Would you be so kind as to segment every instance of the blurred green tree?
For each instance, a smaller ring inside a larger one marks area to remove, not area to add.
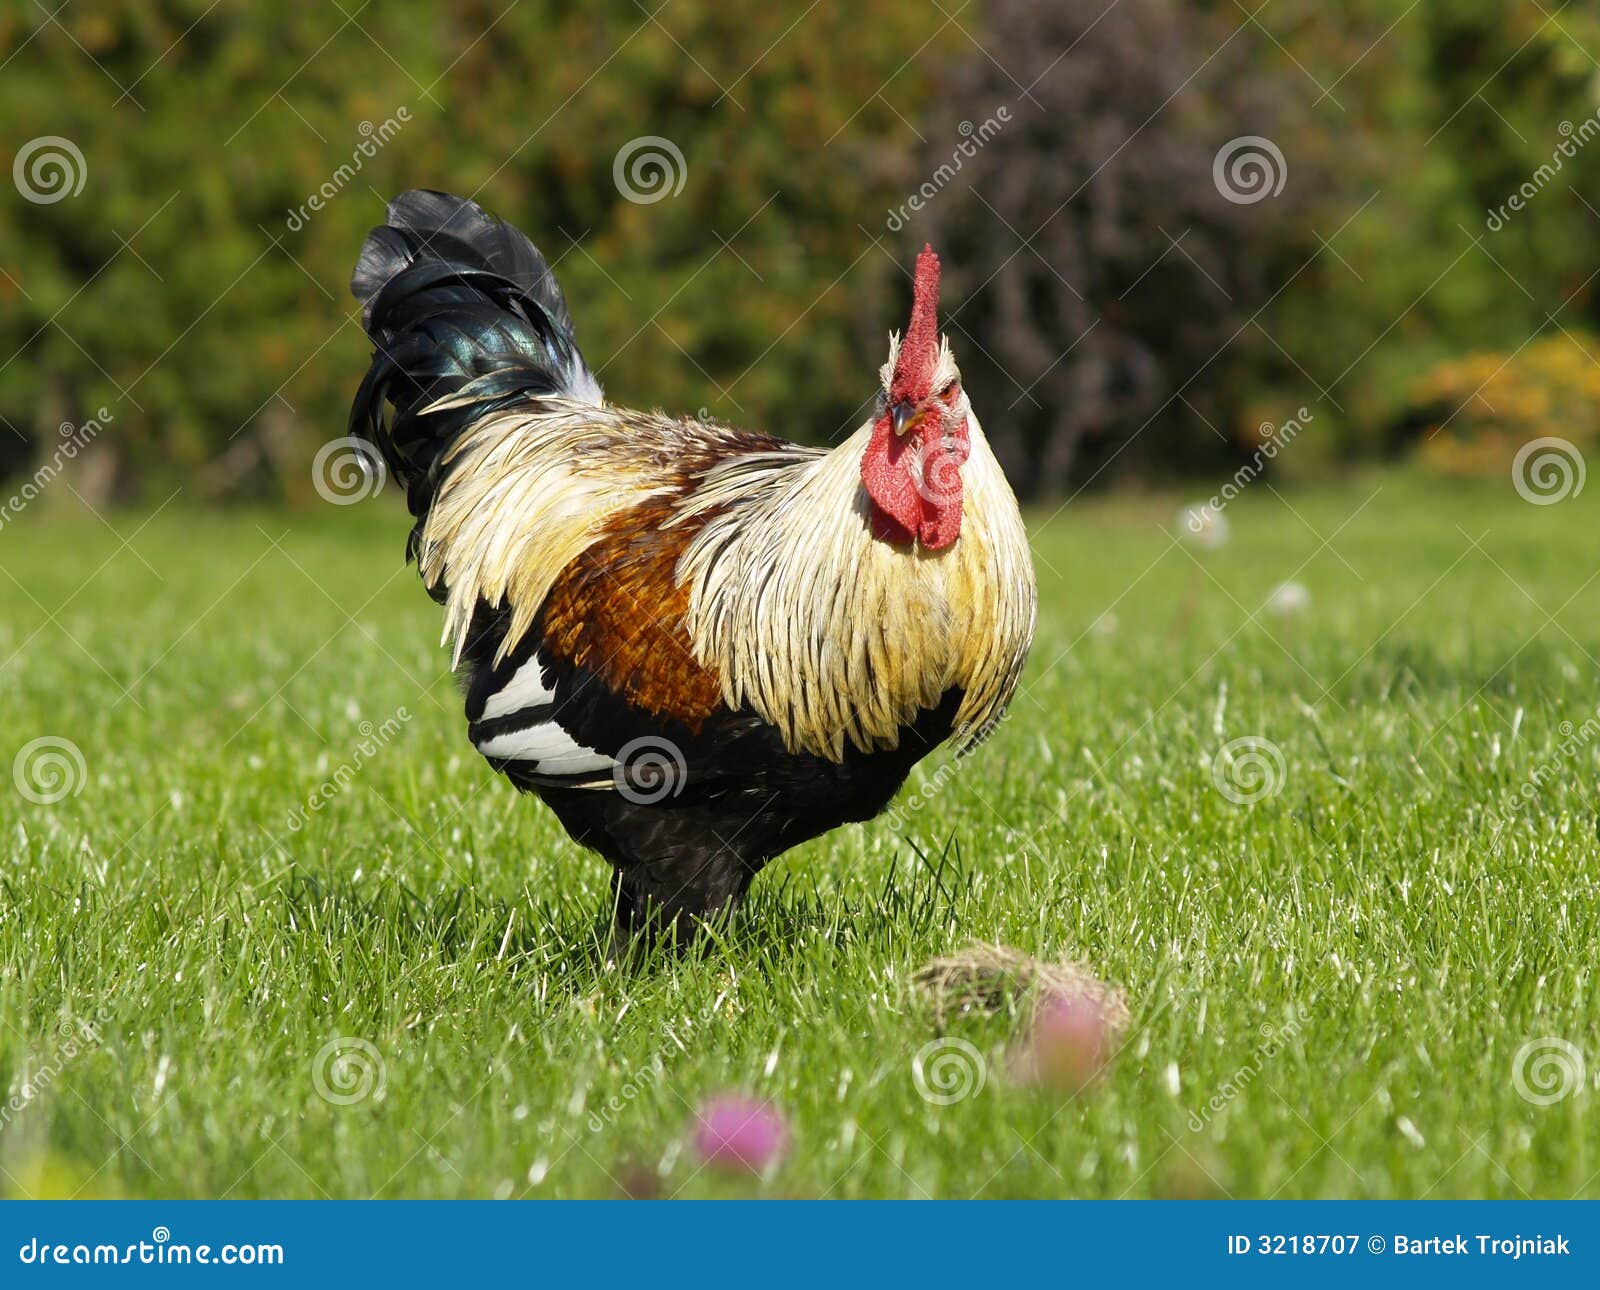
[[[0,184],[0,406],[13,456],[105,405],[115,420],[97,447],[113,468],[99,472],[127,493],[167,475],[208,493],[308,493],[307,461],[318,444],[343,432],[345,408],[369,351],[344,288],[358,246],[393,192],[420,185],[471,194],[529,231],[558,265],[587,354],[617,399],[714,413],[806,439],[833,435],[872,394],[889,318],[862,327],[853,310],[865,282],[894,273],[888,250],[857,226],[887,203],[926,93],[921,51],[941,45],[922,8],[878,0],[844,9],[738,9],[710,0],[494,3],[274,6],[240,0],[144,0],[131,4],[73,4],[60,13],[9,5],[0,19],[0,108],[9,165],[47,163],[28,143],[57,135],[82,155],[83,191],[54,201],[30,200],[21,185]],[[660,200],[630,201],[613,174],[619,151],[643,136],[670,142],[631,153],[623,184],[653,198],[652,153],[674,170]]]
[[[1214,465],[1252,447],[1257,425],[1317,403],[1316,431],[1301,438],[1293,462],[1385,449],[1409,415],[1408,394],[1432,365],[1467,352],[1511,354],[1543,332],[1600,326],[1593,248],[1600,217],[1600,141],[1574,146],[1600,107],[1600,17],[1591,6],[1530,6],[1514,0],[1283,0],[1242,6],[1231,0],[1092,0],[1077,6],[872,0],[859,6],[737,10],[705,0],[461,0],[275,7],[252,0],[77,0],[0,9],[0,473],[18,469],[103,406],[113,419],[75,469],[86,494],[309,496],[309,457],[343,429],[346,401],[368,353],[344,288],[356,248],[395,190],[427,185],[471,194],[528,230],[558,264],[586,353],[617,400],[714,414],[805,440],[835,439],[865,415],[888,328],[901,323],[910,255],[931,235],[945,254],[952,336],[988,427],[1020,481],[1048,492],[1074,480]],[[1287,161],[1283,192],[1253,204],[1223,201],[1210,166],[1221,148],[1243,135],[1269,136]],[[955,172],[951,156],[1003,108],[1010,120]]]
[[[1328,408],[1323,451],[1346,456],[1389,450],[1418,378],[1440,361],[1487,348],[1513,352],[1542,334],[1600,324],[1594,287],[1596,233],[1600,233],[1600,141],[1577,155],[1523,213],[1497,231],[1488,216],[1533,176],[1565,139],[1563,123],[1575,124],[1600,112],[1600,14],[1591,6],[1542,7],[1513,0],[1423,0],[1409,8],[1381,0],[1345,0],[1339,5],[1281,0],[1262,14],[1317,112],[1289,144],[1291,160],[1304,156],[1333,178],[1304,224],[1317,240],[1259,320],[1281,351],[1278,370],[1256,369],[1242,378],[1252,386],[1269,379],[1288,399],[1308,390]]]
[[[994,58],[964,52],[941,82],[952,91],[936,99],[924,167],[932,170],[955,145],[970,153],[950,191],[934,198],[910,231],[949,246],[964,376],[999,406],[983,410],[987,429],[1010,473],[1046,493],[1059,492],[1071,477],[1213,463],[1232,449],[1226,432],[1243,414],[1227,375],[1262,344],[1247,324],[1265,303],[1319,179],[1312,166],[1297,164],[1292,189],[1273,135],[1284,138],[1291,98],[1279,68],[1254,66],[1248,46],[1230,41],[1231,25],[1172,0],[1094,0],[1074,6],[1040,6],[1028,0],[991,0],[986,32]],[[976,149],[959,143],[971,128],[963,118],[998,111],[1007,122]],[[1214,172],[1216,154],[1233,140],[1237,145],[1220,184]]]

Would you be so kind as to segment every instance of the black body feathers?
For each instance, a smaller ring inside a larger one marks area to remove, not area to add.
[[[439,457],[464,429],[497,409],[540,396],[559,396],[599,403],[602,393],[577,348],[565,299],[544,257],[524,235],[465,198],[417,189],[396,197],[387,207],[387,223],[367,235],[350,286],[362,308],[364,325],[377,349],[352,405],[350,433],[374,444],[407,492],[411,513],[421,521],[437,485]],[[393,415],[385,418],[385,400],[393,404]],[[427,410],[444,399],[449,407]]]

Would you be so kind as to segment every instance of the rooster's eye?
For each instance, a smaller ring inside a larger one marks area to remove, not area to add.
[[[954,406],[960,396],[960,387],[959,382],[953,382],[938,394],[946,405]]]

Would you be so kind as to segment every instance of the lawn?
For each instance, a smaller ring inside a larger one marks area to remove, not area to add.
[[[725,941],[637,972],[604,969],[595,946],[608,872],[470,750],[431,604],[401,562],[404,521],[392,498],[290,514],[165,510],[96,519],[48,497],[0,533],[0,768],[24,776],[0,795],[5,845],[0,901],[0,1193],[108,1196],[831,1196],[1600,1196],[1600,1013],[1594,976],[1600,891],[1595,799],[1600,661],[1600,489],[1542,508],[1500,483],[1457,485],[1386,473],[1281,494],[1259,483],[1226,509],[1231,538],[1211,552],[1177,540],[1179,495],[1084,500],[1034,520],[1042,606],[1035,649],[1010,720],[954,773],[936,756],[912,777],[896,820],[846,828],[772,865]],[[1099,1083],[1075,1097],[1031,1087],[1013,1068],[1030,1001],[947,1019],[984,1063],[983,1087],[947,1105],[919,1094],[913,1059],[941,1034],[916,969],[977,939],[1080,964],[1125,990],[1132,1021]],[[695,1106],[725,1089],[768,1098],[789,1121],[788,1157],[760,1179],[705,1170],[685,1142]]]

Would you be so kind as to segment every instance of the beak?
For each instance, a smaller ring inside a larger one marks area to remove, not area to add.
[[[892,422],[895,436],[903,436],[910,427],[916,415],[914,405],[908,401],[902,401],[895,404],[892,411]]]

